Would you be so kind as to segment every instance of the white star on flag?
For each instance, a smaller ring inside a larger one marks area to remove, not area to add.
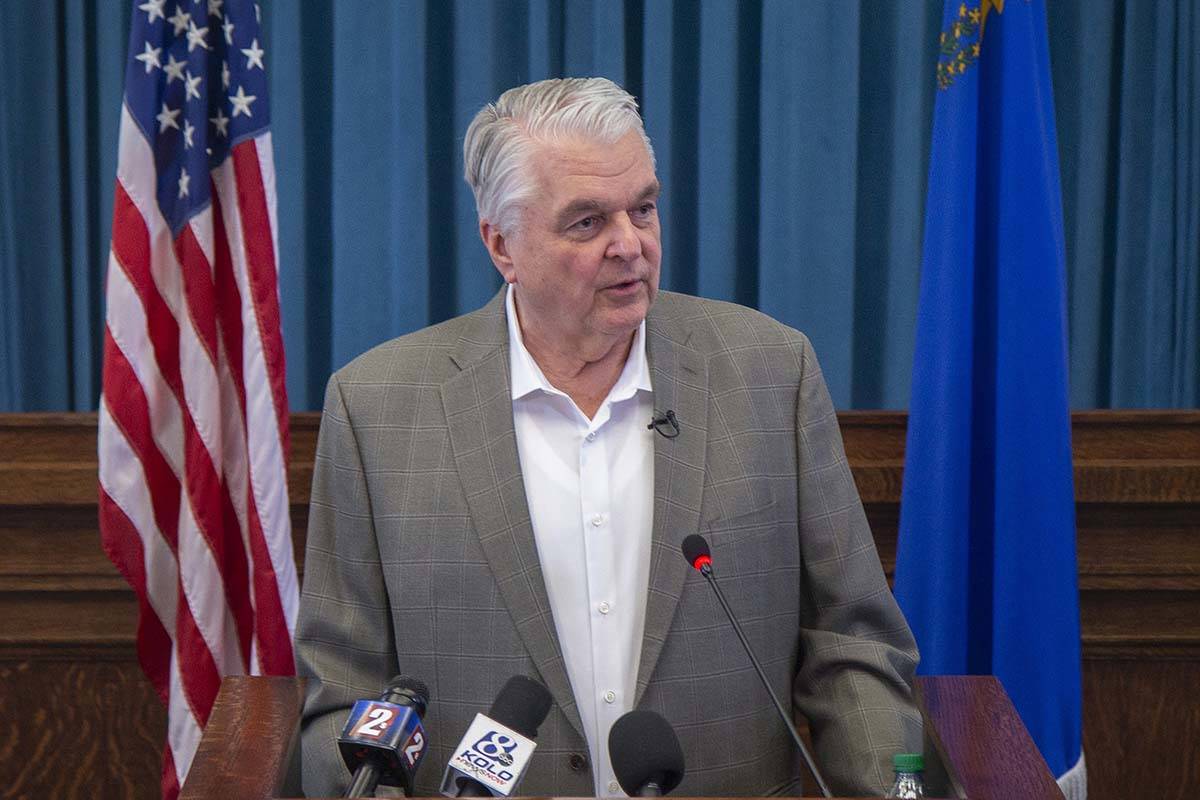
[[[178,7],[175,14],[171,17],[166,19],[174,26],[174,34],[177,36],[189,27],[191,16]]]
[[[146,12],[148,16],[147,24],[152,24],[156,17],[166,19],[163,9],[165,0],[150,0],[138,6],[138,9]]]
[[[254,95],[245,95],[243,86],[239,86],[238,90],[236,95],[231,95],[229,99],[233,106],[232,118],[236,118],[239,113],[243,113],[248,117],[253,117],[249,105],[258,98]]]
[[[220,27],[222,27],[227,45],[233,46],[233,38],[234,24],[227,19],[225,23]]]
[[[189,189],[188,187],[190,179],[187,172],[186,168],[182,168],[178,184],[179,186],[179,192],[178,197],[181,199],[189,195]]]
[[[184,69],[188,63],[187,59],[180,61],[176,61],[173,54],[168,54],[168,62],[163,68],[168,77],[167,84],[168,86],[174,79],[183,80]]]
[[[221,10],[224,0],[208,0],[207,6],[208,14],[211,16],[221,17]]]
[[[260,69],[264,69],[262,58],[264,51],[259,46],[255,37],[250,48],[245,48],[241,49],[242,53],[247,56],[247,64],[246,69],[249,70],[256,66]]]
[[[210,122],[214,124],[218,134],[223,137],[228,138],[228,125],[230,118],[225,116],[222,109],[218,107],[217,112],[217,116],[210,118]]]
[[[185,119],[185,123],[183,131],[185,142],[185,150],[194,146],[193,140],[193,136],[195,129],[193,125],[189,121]]]
[[[152,48],[149,42],[146,42],[144,52],[134,57],[145,64],[145,71],[148,75],[154,68],[161,68],[159,57],[162,48]]]
[[[222,62],[222,83],[224,89],[228,89],[230,85],[230,72],[228,62]]]
[[[207,34],[208,26],[201,28],[197,27],[194,22],[190,22],[187,34],[188,48],[189,54],[197,46],[207,50],[211,49],[204,38]]]
[[[185,81],[186,99],[192,99],[190,98],[201,99],[201,94],[198,87],[204,76],[192,76],[189,70]]]
[[[159,134],[165,132],[167,128],[173,128],[179,131],[179,126],[175,118],[180,114],[182,109],[170,109],[164,101],[162,104],[162,110],[155,118],[160,124]]]

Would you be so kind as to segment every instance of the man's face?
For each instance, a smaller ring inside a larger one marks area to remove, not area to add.
[[[536,190],[533,200],[525,206],[518,232],[499,241],[484,225],[483,235],[498,269],[509,282],[515,282],[517,307],[523,333],[556,347],[577,347],[580,353],[594,352],[596,345],[614,343],[635,330],[646,315],[657,293],[661,256],[660,228],[657,212],[659,185],[643,141],[635,131],[608,145],[576,138],[539,145],[531,161]]]

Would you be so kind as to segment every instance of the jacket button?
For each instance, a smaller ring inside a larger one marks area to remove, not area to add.
[[[568,758],[569,768],[575,772],[583,772],[589,768],[589,761],[586,755],[579,753],[571,753]]]

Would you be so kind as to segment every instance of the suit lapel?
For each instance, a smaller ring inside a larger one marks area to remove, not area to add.
[[[689,568],[681,553],[681,542],[688,534],[697,532],[704,476],[707,432],[708,379],[706,364],[702,356],[687,345],[687,332],[673,323],[668,308],[669,296],[662,296],[647,320],[647,345],[656,412],[674,411],[681,431],[675,439],[654,436],[654,512],[645,628],[638,672],[635,705],[639,702],[650,680],[671,626]]]
[[[480,543],[510,615],[547,688],[572,726],[582,735],[582,725],[562,655],[540,565],[519,462],[513,421],[504,295],[503,291],[474,317],[452,357],[461,371],[442,385],[442,400],[457,468]]]
[[[569,722],[582,737],[582,724],[562,655],[540,565],[519,462],[512,411],[503,290],[474,317],[452,357],[461,371],[440,387],[454,456],[480,543],[510,615],[543,680]],[[671,626],[689,568],[679,550],[684,537],[698,530],[707,440],[708,375],[704,357],[687,346],[688,334],[673,323],[664,295],[647,320],[647,347],[656,411],[674,410],[682,431],[675,439],[655,436],[655,491],[646,619],[637,679],[635,707],[646,690]]]

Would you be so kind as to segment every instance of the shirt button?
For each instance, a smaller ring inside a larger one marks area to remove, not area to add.
[[[603,696],[605,702],[611,704],[615,702],[616,698],[616,693],[611,690],[607,690]]]
[[[589,762],[586,755],[579,753],[571,753],[568,757],[568,765],[570,769],[575,772],[583,772],[589,768]]]
[[[586,434],[586,440],[589,442],[593,442],[596,438],[596,434],[594,431]]]
[[[614,780],[609,782],[607,788],[609,793],[614,796],[618,795],[620,791],[620,784]]]
[[[591,524],[595,527],[599,527],[603,525],[604,519],[604,514],[595,514],[591,520]]]
[[[610,605],[607,601],[603,601],[598,604],[598,611],[602,614],[608,614],[611,609]]]

